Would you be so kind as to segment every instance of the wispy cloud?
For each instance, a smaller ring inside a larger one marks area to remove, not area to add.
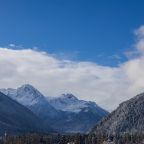
[[[142,26],[136,31],[137,41],[135,45],[135,51],[138,51],[140,53],[138,57],[131,59],[124,63],[123,63],[116,67],[104,66],[91,62],[77,62],[70,60],[65,60],[56,58],[56,57],[45,52],[41,52],[33,49],[14,49],[7,47],[6,48],[2,47],[0,49],[0,87],[17,87],[25,83],[29,83],[33,85],[37,88],[43,93],[48,96],[55,96],[65,93],[69,92],[74,94],[83,99],[95,101],[100,105],[109,110],[113,109],[121,102],[135,95],[140,92],[144,92],[144,54],[143,56],[144,48],[144,31]],[[15,45],[11,45],[12,47]]]
[[[144,25],[143,25],[138,28],[139,29],[134,30],[134,33],[136,37],[135,42],[133,45],[133,50],[127,51],[125,53],[126,56],[131,59],[137,58],[142,56],[143,54],[144,56]]]

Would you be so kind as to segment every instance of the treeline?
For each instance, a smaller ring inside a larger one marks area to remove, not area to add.
[[[144,135],[142,134],[127,134],[111,136],[105,135],[83,135],[79,134],[71,135],[59,135],[61,134],[53,135],[46,135],[32,134],[28,134],[26,135],[17,136],[13,136],[1,137],[0,140],[0,144],[109,144],[110,142],[113,144],[144,144]]]

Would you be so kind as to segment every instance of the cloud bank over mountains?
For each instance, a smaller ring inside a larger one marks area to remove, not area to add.
[[[65,60],[61,60],[47,53],[31,49],[21,49],[17,50],[7,47],[1,47],[0,50],[0,88],[8,87],[12,87],[14,88],[26,83],[29,83],[33,85],[37,88],[43,93],[47,96],[55,96],[59,95],[63,93],[72,93],[82,99],[96,101],[96,103],[105,108],[109,110],[113,110],[119,103],[132,97],[138,93],[144,91],[144,26],[142,26],[135,31],[136,37],[135,49],[132,51],[126,53],[131,58],[126,62],[125,62],[116,67],[105,66],[99,65],[93,62],[89,62]]]

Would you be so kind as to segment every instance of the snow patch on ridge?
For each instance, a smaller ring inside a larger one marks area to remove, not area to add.
[[[55,108],[59,110],[65,111],[78,113],[82,111],[82,109],[86,108],[90,106],[97,107],[96,103],[92,102],[88,102],[83,100],[79,100],[78,98],[71,94],[62,94],[61,96],[57,97],[47,97],[48,102]],[[88,110],[85,110],[85,112],[87,111],[88,113]]]

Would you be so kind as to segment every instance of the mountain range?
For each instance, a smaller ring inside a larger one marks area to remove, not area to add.
[[[83,133],[85,132],[92,127],[96,123],[104,117],[108,115],[108,112],[100,107],[94,102],[80,100],[72,94],[63,94],[57,97],[53,97],[45,96],[35,88],[32,85],[26,84],[16,89],[9,88],[7,89],[1,89],[0,91],[14,101],[15,101],[21,105],[29,110],[34,115],[40,119],[43,124],[47,127],[48,131],[52,131],[52,130],[59,133]]]
[[[109,135],[114,134],[120,134],[129,133],[133,134],[138,133],[144,133],[144,92],[120,104],[118,108],[111,113],[110,114],[105,110],[98,106],[95,102],[80,100],[72,94],[63,94],[59,96],[55,97],[45,96],[35,88],[31,85],[27,84],[15,89],[10,88],[6,89],[1,89],[0,96],[0,135],[6,131],[13,134],[30,132],[61,133],[84,133],[90,130],[89,133],[92,134],[105,134]]]

